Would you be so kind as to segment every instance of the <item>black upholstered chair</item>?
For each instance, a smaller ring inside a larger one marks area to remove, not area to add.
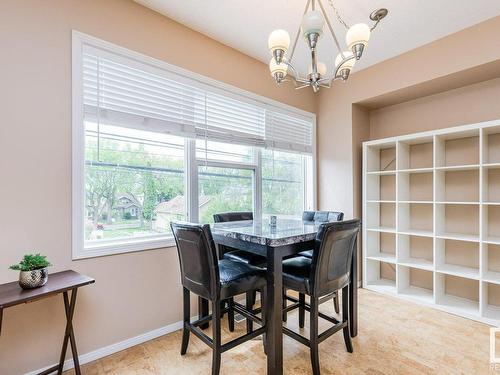
[[[324,211],[303,211],[302,221],[326,222],[342,221],[344,217],[344,212]],[[312,258],[313,249],[310,250],[307,250],[300,253],[299,255]]]
[[[326,211],[304,211],[302,217],[302,221],[323,222],[329,222],[342,221],[344,217],[344,212]],[[304,323],[305,311],[304,307],[305,297],[302,293],[299,293],[299,324],[302,329]],[[285,291],[283,298],[283,306],[284,310],[283,315],[283,321],[287,322],[287,300],[296,300],[287,296]],[[331,296],[333,300],[334,308],[336,313],[340,313],[338,293],[334,292]],[[298,255],[311,259],[313,256],[313,249],[301,251]],[[320,301],[325,302],[330,299],[326,297]]]
[[[315,240],[315,246],[312,258],[296,257],[288,259],[283,262],[283,285],[288,289],[295,290],[301,294],[310,296],[310,304],[306,304],[306,310],[310,312],[310,338],[308,339],[284,326],[283,330],[285,334],[309,347],[310,349],[312,367],[314,375],[320,375],[318,345],[333,334],[342,329],[347,352],[353,352],[349,329],[348,306],[348,291],[353,253],[356,249],[357,238],[360,227],[359,219],[339,222],[329,222],[321,225]],[[318,309],[321,298],[330,295],[338,290],[342,290],[342,316],[341,321],[322,313]],[[320,317],[334,324],[333,326],[320,334],[318,330],[318,323]]]
[[[261,267],[265,267],[266,263],[266,258],[261,256],[244,251],[225,246],[219,246],[219,257],[243,262],[251,265]],[[213,214],[214,221],[215,223],[228,222],[249,220],[253,220],[253,212],[229,212],[225,213]]]
[[[181,279],[183,287],[183,330],[181,350],[181,356],[186,353],[189,341],[190,331],[213,350],[212,375],[219,375],[221,357],[222,353],[261,334],[265,334],[265,316],[264,312],[261,319],[241,305],[233,301],[232,297],[239,294],[260,290],[264,299],[265,295],[266,282],[265,271],[247,264],[226,259],[218,260],[215,245],[213,241],[209,225],[204,225],[172,222],[171,226],[177,246],[181,271]],[[221,338],[221,300],[228,300],[232,301],[229,309],[233,309],[248,319],[259,323],[262,327],[222,345]],[[212,315],[200,319],[195,322],[190,323],[190,296],[191,292],[212,302]],[[213,338],[209,337],[198,327],[212,320]],[[263,312],[265,307],[265,299],[262,300]]]
[[[225,246],[219,245],[219,259],[228,259],[241,262],[264,269],[267,261],[265,257],[254,254],[244,251]],[[228,212],[224,213],[213,214],[214,221],[215,223],[253,220],[253,212]],[[246,305],[247,309],[252,309],[256,301],[256,292],[254,291],[246,294]],[[247,329],[247,333],[253,331],[253,323],[250,319],[246,321]],[[231,319],[230,315],[229,319]]]

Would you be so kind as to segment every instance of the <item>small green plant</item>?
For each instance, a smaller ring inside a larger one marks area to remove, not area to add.
[[[10,266],[9,268],[13,270],[24,271],[30,271],[40,269],[51,266],[51,262],[47,261],[46,256],[39,254],[26,254],[20,262],[21,263]]]

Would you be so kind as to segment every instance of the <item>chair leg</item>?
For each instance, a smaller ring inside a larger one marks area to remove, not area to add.
[[[262,326],[266,326],[266,316],[267,302],[266,295],[267,291],[265,286],[260,292],[261,294],[261,311]],[[262,337],[263,341],[264,352],[267,356],[267,337],[265,332]]]
[[[347,323],[346,327],[343,328],[343,333],[346,349],[349,353],[353,353],[353,348],[351,339],[350,330],[349,312],[348,303],[349,305],[348,298],[348,286],[347,286],[342,289],[342,321]]]
[[[221,334],[220,301],[213,301],[212,306],[212,315],[213,337],[213,348],[212,371],[212,375],[219,375],[220,370],[221,358]]]
[[[310,299],[310,352],[313,375],[320,375],[319,356],[318,345],[319,347],[318,338],[319,334],[318,330],[319,318],[319,310],[318,312],[319,299],[315,297],[311,296]]]
[[[336,313],[339,314],[340,310],[339,305],[339,298],[338,291],[336,291],[333,296],[333,300],[334,308]]]
[[[182,335],[181,354],[182,355],[186,354],[189,342],[189,338],[190,332],[188,328],[190,321],[190,294],[189,289],[183,288],[183,331]]]
[[[246,293],[246,308],[251,311],[253,311],[253,307],[255,303],[255,298],[252,297],[256,296],[256,292],[255,291],[251,291]],[[247,333],[249,333],[253,332],[253,321],[247,318],[246,321]]]
[[[286,290],[287,289],[283,288],[282,302],[283,314],[282,312],[283,317],[282,318],[283,322],[287,322],[287,313],[285,310],[287,306],[286,291]]]
[[[234,332],[234,298],[230,298],[227,302],[228,302],[228,327],[230,332]]]
[[[305,294],[301,293],[299,293],[299,326],[300,328],[304,328],[305,316]]]
[[[220,302],[221,308],[221,319],[223,319],[225,314],[224,311],[223,311],[226,306],[226,304],[229,305],[229,301],[228,300],[224,300]]]

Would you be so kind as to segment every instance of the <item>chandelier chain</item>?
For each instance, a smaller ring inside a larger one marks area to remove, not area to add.
[[[373,26],[370,28],[370,31],[373,31],[377,26],[381,20],[380,18],[378,19],[377,19]]]
[[[346,23],[342,18],[339,13],[336,7],[334,6],[333,1],[334,0],[328,0],[328,1],[330,5],[333,9],[336,17],[339,22],[340,23],[347,29],[349,29],[349,27]]]

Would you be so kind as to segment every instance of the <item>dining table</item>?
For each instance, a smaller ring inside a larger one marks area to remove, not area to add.
[[[221,245],[245,251],[263,256],[267,259],[266,273],[267,277],[267,305],[266,309],[267,341],[267,375],[283,375],[283,349],[282,310],[283,302],[282,263],[283,259],[305,250],[313,249],[317,232],[322,223],[288,218],[278,218],[276,224],[272,226],[268,217],[251,220],[217,223],[211,225],[212,235],[215,243]],[[350,275],[349,298],[349,310],[350,332],[352,337],[356,337],[358,328],[357,317],[357,254],[354,250]],[[208,302],[200,298],[199,303],[199,313],[202,317],[208,315]]]

